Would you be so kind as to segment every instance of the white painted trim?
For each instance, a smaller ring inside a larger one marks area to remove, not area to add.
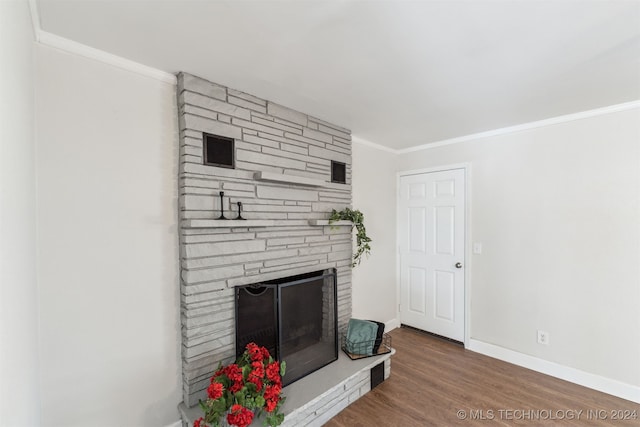
[[[401,322],[400,322],[399,318],[395,318],[385,322],[385,332],[388,332],[401,326]]]
[[[395,154],[399,154],[399,151],[370,141],[352,135],[352,142],[372,148]]]
[[[396,293],[399,308],[401,299],[400,266],[400,234],[399,230],[400,210],[400,181],[401,177],[428,173],[462,169],[464,171],[465,193],[465,222],[464,226],[465,244],[465,258],[464,263],[465,267],[464,278],[464,341],[465,345],[470,340],[471,320],[471,273],[472,269],[471,254],[472,241],[471,237],[471,174],[472,164],[468,162],[454,164],[444,165],[427,168],[397,172],[396,185]],[[400,309],[397,310],[397,321],[401,323]]]
[[[537,121],[492,130],[438,141],[398,150],[393,150],[398,154],[404,154],[459,143],[485,138],[513,133],[582,119],[613,113],[636,108],[640,108],[640,100],[628,102],[609,106],[570,114],[559,116]]]
[[[182,421],[178,420],[180,421],[177,421],[165,426],[166,427],[182,427]]]
[[[465,226],[464,230],[465,236],[465,247],[464,296],[465,311],[464,330],[464,343],[468,343],[471,338],[471,304],[472,276],[471,274],[473,266],[472,257],[472,247],[473,243],[471,231],[472,205],[472,163],[462,164],[465,175]]]
[[[400,270],[401,272],[400,263],[400,241],[398,232],[400,225],[400,174],[396,173],[396,199],[395,232],[395,264],[396,268],[395,275],[396,299],[396,318],[401,326],[401,315],[400,311],[401,297],[401,279]]]
[[[80,43],[42,30],[40,17],[37,4],[37,0],[28,0],[31,16],[35,41],[43,45],[58,49],[87,58],[95,60],[129,71],[174,85],[178,84],[176,76],[170,73],[151,67],[136,62]]]
[[[465,169],[470,168],[471,164],[472,163],[467,162],[459,163],[447,165],[437,166],[427,168],[415,169],[397,172],[398,179],[402,176],[416,175],[435,172],[439,172],[457,169]]]
[[[58,49],[87,58],[99,61],[118,68],[162,81],[173,85],[177,84],[177,80],[176,76],[170,73],[132,61],[80,43],[40,30],[38,40],[43,45]]]
[[[614,380],[542,359],[481,341],[473,339],[470,339],[466,348],[469,350],[479,353],[542,373],[583,386],[638,403],[640,403],[640,387]]]
[[[33,34],[34,32],[34,38],[36,42],[39,42],[40,38],[41,29],[40,18],[37,5],[37,0],[28,0],[28,4],[29,6],[32,24]]]

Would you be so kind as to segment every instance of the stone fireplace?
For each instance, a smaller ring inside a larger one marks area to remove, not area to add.
[[[178,99],[180,131],[180,181],[182,343],[183,395],[185,404],[192,406],[204,397],[210,376],[219,362],[227,363],[235,357],[235,287],[328,269],[336,268],[338,329],[343,331],[351,314],[351,235],[349,226],[328,226],[325,221],[331,210],[351,206],[351,136],[348,130],[250,95],[183,73],[178,75]],[[211,134],[235,140],[235,169],[203,165],[203,134]],[[345,184],[331,182],[332,161],[346,164]],[[216,220],[221,211],[219,191],[224,191],[223,201],[226,218],[237,218],[237,203],[242,202],[244,220]]]
[[[184,409],[197,405],[199,399],[204,399],[211,375],[220,362],[229,364],[236,356],[236,288],[321,271],[335,271],[335,302],[338,333],[344,331],[351,314],[351,265],[352,248],[350,223],[327,224],[330,210],[351,207],[351,136],[349,130],[248,94],[218,85],[185,73],[178,76],[178,101],[180,154],[179,179],[182,352],[182,364]],[[208,141],[222,141],[220,152],[232,153],[223,166],[205,156],[206,146],[215,157],[215,146]],[[362,378],[351,386],[362,388]],[[237,219],[241,203],[243,219]],[[227,220],[217,219],[223,210]]]

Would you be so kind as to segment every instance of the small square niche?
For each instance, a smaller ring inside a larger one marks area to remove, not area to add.
[[[211,134],[203,133],[203,154],[204,164],[214,166],[228,168],[235,168],[235,146],[234,139]]]
[[[345,163],[338,162],[334,161],[331,161],[331,182],[345,184],[346,182],[346,167]]]

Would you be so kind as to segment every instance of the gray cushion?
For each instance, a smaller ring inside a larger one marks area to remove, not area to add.
[[[356,319],[350,319],[348,325],[346,337],[346,349],[349,353],[363,355],[372,355],[378,329],[378,325],[376,323],[364,320]]]

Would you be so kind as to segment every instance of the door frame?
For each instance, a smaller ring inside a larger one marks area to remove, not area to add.
[[[398,320],[398,325],[402,324],[400,314],[401,289],[400,242],[400,220],[401,216],[400,207],[400,182],[402,177],[436,172],[440,172],[458,169],[464,170],[465,194],[464,200],[465,206],[465,210],[464,231],[465,235],[464,240],[465,247],[464,254],[464,310],[464,347],[467,348],[470,342],[471,319],[471,291],[472,245],[470,220],[471,216],[471,163],[467,162],[397,172],[396,183],[396,297],[397,301],[396,312],[396,316]]]

